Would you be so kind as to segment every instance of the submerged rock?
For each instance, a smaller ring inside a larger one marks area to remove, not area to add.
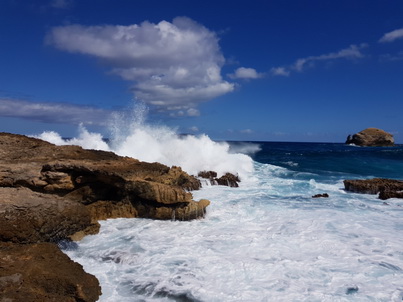
[[[346,144],[353,144],[359,146],[394,146],[394,140],[393,135],[380,129],[374,128],[368,128],[353,135],[349,135],[346,141]]]
[[[330,196],[326,193],[322,193],[324,194],[316,194],[311,197],[313,198],[327,198]]]

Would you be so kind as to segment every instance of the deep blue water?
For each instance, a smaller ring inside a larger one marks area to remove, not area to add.
[[[283,167],[294,171],[314,173],[322,175],[335,176],[339,174],[351,176],[351,178],[363,178],[378,177],[399,179],[403,179],[403,145],[398,145],[394,147],[360,147],[337,143],[307,143],[285,142],[255,142],[260,146],[261,150],[252,156],[254,160],[261,163],[270,164]]]

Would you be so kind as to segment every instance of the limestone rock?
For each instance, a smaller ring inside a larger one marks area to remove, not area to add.
[[[346,144],[353,144],[359,146],[394,146],[394,140],[393,135],[384,131],[380,129],[374,128],[368,128],[353,135],[349,135],[346,141]]]
[[[29,189],[20,187],[21,188],[0,188],[0,241],[6,241],[20,243],[55,242],[67,238],[78,231],[83,230],[93,225],[89,212],[85,206],[73,201],[67,199],[63,199],[58,196],[34,192]]]
[[[49,243],[27,244],[17,244],[0,242],[0,301],[28,301],[32,302],[53,301],[70,302],[77,301],[88,302],[97,301],[101,293],[101,289],[98,280],[92,275],[85,272],[80,264],[73,261],[66,255],[54,244]]]

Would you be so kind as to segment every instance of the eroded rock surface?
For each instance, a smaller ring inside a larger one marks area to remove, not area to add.
[[[203,217],[210,202],[208,200],[194,201],[189,191],[200,188],[200,182],[177,167],[170,168],[158,163],[146,163],[130,158],[118,156],[111,152],[88,150],[75,146],[56,146],[38,139],[0,132],[0,301],[97,301],[101,292],[98,281],[94,276],[86,273],[80,265],[72,261],[59,250],[55,242],[65,239],[78,240],[87,234],[97,233],[99,229],[98,219],[142,217],[157,219],[174,219],[187,220]]]
[[[80,264],[73,261],[66,255],[54,244],[48,243],[26,244],[16,244],[4,242],[0,242],[0,301],[24,301],[35,302],[52,301],[71,302],[80,301],[84,302],[97,301],[101,293],[101,289],[98,280],[92,275],[85,272]]]

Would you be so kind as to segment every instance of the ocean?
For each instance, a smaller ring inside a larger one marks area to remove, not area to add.
[[[204,219],[189,221],[160,221],[145,219],[112,219],[101,222],[100,234],[88,236],[63,250],[67,255],[84,266],[86,271],[96,276],[100,281],[103,293],[99,301],[196,301],[201,302],[252,301],[403,301],[403,199],[389,199],[385,203],[373,195],[351,193],[344,191],[343,180],[377,177],[403,178],[403,146],[370,148],[327,143],[247,142],[214,142],[204,135],[195,137],[176,135],[174,130],[163,127],[134,123],[125,135],[121,133],[106,144],[99,134],[90,133],[83,127],[78,138],[65,142],[54,132],[43,133],[40,137],[59,144],[74,143],[89,147],[114,151],[122,155],[128,155],[147,161],[159,161],[169,165],[180,165],[191,174],[198,170],[217,170],[220,174],[228,171],[239,174],[241,181],[239,188],[212,186],[205,181],[201,190],[192,192],[195,200],[204,199],[212,200]],[[329,198],[311,198],[314,194],[328,193]]]

